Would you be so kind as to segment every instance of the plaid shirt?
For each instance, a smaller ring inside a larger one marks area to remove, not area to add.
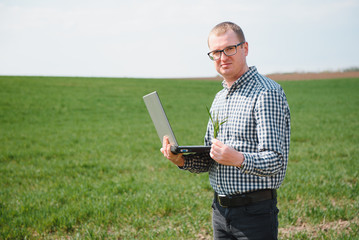
[[[223,81],[223,89],[217,93],[211,108],[212,117],[217,115],[220,122],[223,118],[228,120],[221,126],[217,139],[226,144],[243,153],[245,159],[241,167],[227,166],[219,164],[210,158],[209,154],[203,154],[185,155],[185,165],[181,168],[196,173],[209,172],[210,183],[214,190],[219,194],[230,195],[249,192],[264,189],[277,189],[283,181],[287,167],[290,139],[290,113],[285,94],[280,85],[272,80],[259,74],[255,67],[250,67],[250,69],[235,82],[229,89]],[[211,140],[213,137],[213,125],[209,120],[205,137],[205,145],[211,145]]]

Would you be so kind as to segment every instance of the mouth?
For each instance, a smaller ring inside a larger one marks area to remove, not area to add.
[[[224,68],[228,68],[231,64],[232,63],[224,63],[220,65],[222,66],[220,67]]]

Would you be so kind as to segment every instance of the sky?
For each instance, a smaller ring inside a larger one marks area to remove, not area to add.
[[[217,75],[212,62],[207,56],[208,48],[207,42],[208,34],[215,25],[224,21],[231,21],[239,25],[243,30],[249,45],[248,66],[256,66],[261,74],[296,72],[336,71],[359,66],[359,0],[258,0],[254,1],[234,0],[221,1],[217,0],[100,0],[0,0],[0,75],[72,76],[107,77],[173,78],[192,77],[213,77]]]

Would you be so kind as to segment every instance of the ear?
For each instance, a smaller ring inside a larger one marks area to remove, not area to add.
[[[245,51],[245,56],[248,56],[249,48],[248,42],[245,42],[243,45],[243,47]]]

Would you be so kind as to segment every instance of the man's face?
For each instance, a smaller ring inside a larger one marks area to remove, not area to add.
[[[218,73],[222,75],[227,82],[234,82],[249,69],[246,62],[246,57],[248,54],[248,45],[249,44],[245,43],[237,47],[237,53],[232,56],[226,56],[222,51],[221,58],[213,62]],[[221,50],[229,46],[238,44],[240,42],[236,34],[231,30],[230,30],[225,33],[221,35],[217,35],[213,33],[209,36],[209,45],[210,51]]]

